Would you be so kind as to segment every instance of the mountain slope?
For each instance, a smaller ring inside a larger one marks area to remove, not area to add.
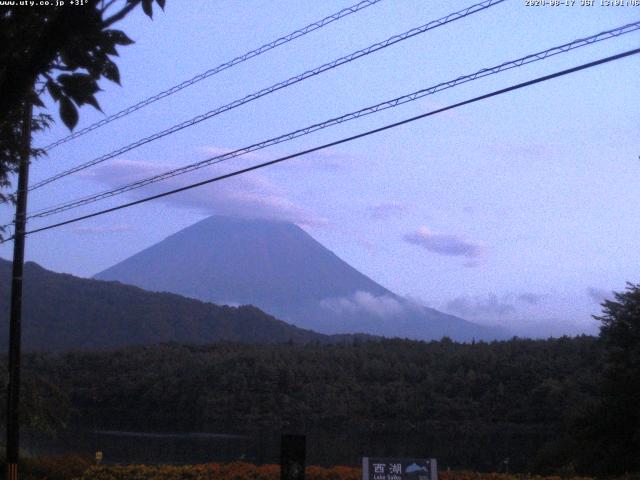
[[[290,223],[262,220],[249,220],[219,217],[211,217],[177,233],[118,264],[96,275],[96,279],[115,280],[157,291],[169,291],[196,298],[241,304],[252,304],[275,307],[284,303],[305,305],[308,301],[320,301],[328,297],[339,297],[356,290],[369,291],[379,295],[390,294],[390,292],[358,272],[329,251],[298,227]]]
[[[118,281],[154,291],[167,291],[215,303],[252,304],[290,323],[324,333],[347,333],[356,332],[421,339],[438,339],[445,335],[458,340],[504,338],[503,331],[478,325],[408,301],[394,294],[350,266],[294,224],[279,221],[212,216],[183,230],[96,275],[97,279]]]
[[[146,345],[164,342],[207,343],[220,340],[251,343],[265,343],[293,341],[298,342],[319,341],[323,343],[338,339],[297,328],[275,318],[252,306],[235,307],[219,306],[169,293],[153,293],[132,286],[81,278],[49,271],[32,262],[27,262],[25,268],[22,333],[24,348],[28,350],[55,350],[109,348],[130,345]],[[8,342],[8,322],[11,263],[0,258],[0,311],[4,318],[0,332],[0,350],[5,350]]]

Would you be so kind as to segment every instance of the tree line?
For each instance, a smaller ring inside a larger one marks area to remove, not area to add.
[[[424,342],[397,339],[363,340],[334,344],[309,343],[249,344],[219,342],[203,346],[173,343],[113,350],[30,354],[25,357],[24,422],[39,428],[77,427],[122,430],[241,433],[270,435],[291,432],[336,439],[334,446],[327,442],[322,453],[329,463],[353,463],[361,455],[404,455],[427,451],[446,465],[494,471],[503,461],[519,472],[609,475],[640,471],[640,327],[640,285],[629,285],[627,290],[604,302],[600,336],[533,340],[515,338],[509,341],[457,343],[445,338],[440,341]]]
[[[572,438],[571,424],[598,399],[598,376],[604,350],[593,336],[534,341],[518,339],[504,342],[460,344],[447,340],[428,343],[404,340],[360,341],[336,345],[306,344],[253,345],[224,343],[202,346],[178,344],[126,348],[113,351],[30,354],[24,361],[25,370],[33,375],[32,386],[42,379],[41,389],[50,399],[62,393],[66,403],[59,401],[57,409],[46,416],[58,425],[111,430],[166,431],[200,431],[270,435],[287,431],[340,439],[341,445],[349,445],[353,439],[370,439],[362,444],[362,449],[410,454],[411,443],[420,444],[447,465],[495,471],[504,458],[510,458],[511,468],[522,471],[550,471],[567,466],[567,443],[557,438]],[[341,456],[327,447],[326,457],[336,456],[334,463],[354,462],[362,452],[352,447]],[[55,408],[49,401],[40,405]]]

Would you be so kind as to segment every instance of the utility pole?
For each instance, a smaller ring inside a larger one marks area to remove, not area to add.
[[[26,218],[29,164],[31,145],[32,102],[29,98],[25,103],[22,121],[20,161],[19,166],[15,221],[10,314],[9,353],[9,379],[7,400],[6,463],[7,472],[6,476],[7,480],[18,480],[19,444],[19,403],[20,381],[21,337],[22,291]]]

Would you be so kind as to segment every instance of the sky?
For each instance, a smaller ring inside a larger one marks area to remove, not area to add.
[[[598,332],[591,315],[600,313],[600,302],[630,282],[640,283],[640,251],[637,247],[640,164],[639,55],[489,99],[251,173],[135,207],[29,236],[25,256],[51,270],[89,277],[211,214],[265,217],[295,222],[342,259],[390,290],[437,309],[482,323],[505,325],[520,333],[568,334]],[[252,102],[30,193],[29,211],[35,211],[238,148],[519,57],[639,20],[640,7],[595,5],[527,6],[525,0],[511,0],[435,29]],[[310,69],[473,4],[469,1],[383,0],[377,4],[201,82],[122,119],[58,147],[31,166],[32,183]],[[98,100],[108,115],[354,3],[343,0],[200,1],[168,0],[165,12],[156,11],[152,21],[137,11],[118,25],[137,43],[120,49],[121,86],[104,81]],[[30,222],[35,228],[323,144],[540,76],[640,46],[640,33],[633,33],[437,93],[413,102],[72,211]],[[60,122],[49,131],[34,138],[34,145],[45,145],[69,133]],[[88,106],[80,111],[79,129],[105,117]],[[12,245],[2,244],[0,256],[11,259]],[[10,208],[0,209],[2,223],[12,221]]]

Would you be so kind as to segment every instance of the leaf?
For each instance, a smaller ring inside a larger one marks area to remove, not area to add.
[[[64,96],[60,98],[60,116],[64,123],[70,130],[74,129],[78,122],[78,114],[77,109],[71,100],[68,97]]]
[[[156,0],[158,4],[161,8],[163,11],[165,7],[165,0]]]
[[[35,96],[33,99],[33,105],[39,107],[44,107],[44,103],[42,101],[39,96]]]
[[[109,80],[118,84],[119,85],[121,84],[119,70],[117,66],[113,61],[107,60],[103,65],[102,71],[102,75]]]
[[[110,37],[109,36],[105,35],[102,40],[100,46],[105,53],[109,55],[117,56],[118,54],[116,49],[115,48],[115,41]]]
[[[124,46],[129,45],[135,42],[129,38],[123,31],[111,29],[104,32],[106,36],[112,40],[115,44]]]
[[[84,73],[75,73],[71,75],[63,74],[58,76],[57,79],[60,83],[65,94],[70,97],[79,105],[90,103],[90,97],[100,90],[97,84],[96,78]]]
[[[88,104],[92,106],[96,109],[101,112],[103,112],[97,100],[94,95],[93,95],[86,97],[84,103]]]
[[[74,69],[78,68],[78,64],[76,60],[73,56],[69,54],[67,49],[62,49],[60,53],[61,61],[68,67],[72,69]]]
[[[153,14],[152,7],[153,0],[142,0],[142,7],[145,14],[151,18]]]
[[[59,85],[49,80],[46,84],[47,89],[52,98],[57,102],[60,98],[62,94],[61,90]]]
[[[79,68],[91,61],[91,49],[83,48],[76,44],[72,44],[64,47],[60,53],[60,57],[64,64],[73,69]]]
[[[97,80],[102,74],[103,69],[106,62],[110,60],[109,56],[105,52],[101,50],[97,50],[90,63],[85,66],[87,71],[91,77]]]

